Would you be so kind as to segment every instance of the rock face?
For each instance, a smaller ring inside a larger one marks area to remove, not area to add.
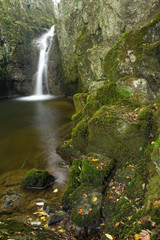
[[[33,47],[31,46],[31,42],[34,37],[39,35],[43,31],[47,28],[50,28],[53,23],[53,1],[51,0],[46,1],[42,0],[29,0],[27,1],[23,0],[19,0],[14,2],[7,0],[2,0],[0,4],[1,11],[0,14],[0,95],[2,96],[6,95],[23,94],[27,94],[32,92],[32,74],[34,71],[32,68],[32,59]]]
[[[60,3],[60,17],[57,26],[57,33],[62,57],[64,73],[65,73],[65,79],[64,83],[66,87],[66,93],[71,94],[83,91],[91,91],[102,85],[109,80],[103,65],[105,56],[109,50],[124,33],[140,27],[146,24],[154,18],[159,12],[160,7],[159,0],[145,1],[127,1],[129,0],[122,1],[118,0],[114,1],[109,0],[107,1],[94,1],[96,0],[84,1],[81,0],[77,1],[73,0],[69,1],[62,0]],[[137,60],[134,49],[130,46],[127,53],[125,64],[122,60],[121,66],[125,72],[122,76],[130,74],[127,70],[127,64],[136,62]],[[148,78],[152,78],[159,81],[159,71],[153,77],[150,71],[145,71],[146,74],[139,74],[138,79],[143,79],[144,84],[148,85]],[[148,40],[149,45],[157,43],[157,37],[151,34],[153,37]],[[142,72],[145,64],[142,65],[138,62],[139,72]],[[150,57],[150,61],[157,58],[155,53]],[[138,78],[133,73],[132,77]]]

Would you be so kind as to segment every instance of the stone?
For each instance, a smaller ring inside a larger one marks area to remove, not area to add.
[[[67,93],[73,93],[73,91],[68,91],[68,88],[74,87],[74,93],[90,91],[94,91],[95,86],[94,82],[103,81],[107,82],[108,78],[103,68],[104,58],[107,53],[121,37],[123,33],[126,33],[131,30],[139,28],[151,21],[154,16],[159,13],[159,0],[146,1],[144,0],[140,1],[136,0],[132,2],[128,0],[124,1],[117,0],[101,1],[91,0],[93,1],[87,1],[79,0],[78,2],[73,0],[68,1],[64,0],[61,0],[59,7],[59,18],[57,24],[56,23],[57,36],[61,53],[63,68],[65,76],[63,83],[67,89]],[[125,59],[125,68],[128,72],[133,73],[133,66],[138,59],[131,44],[129,45],[129,49],[127,49],[127,55]],[[154,39],[157,34],[158,30],[149,35],[154,43],[153,37]],[[141,61],[138,66],[142,68]],[[115,67],[113,63],[111,67]],[[154,77],[156,79],[157,75]]]
[[[76,226],[81,227],[88,227],[97,222],[100,218],[101,214],[100,214],[102,202],[102,191],[103,187],[101,186],[97,186],[97,187],[89,185],[88,186],[82,185],[80,187],[76,189],[72,196],[73,204],[72,203],[73,206],[71,214],[71,219]]]
[[[63,211],[57,211],[54,213],[50,213],[48,221],[47,225],[48,223],[48,227],[49,226],[53,224],[55,224],[61,221],[66,215],[67,214]]]
[[[3,206],[2,204],[3,208],[7,208],[13,205],[14,205],[15,201],[19,199],[21,196],[15,192],[9,194],[7,194],[4,196],[3,201]]]
[[[49,216],[50,213],[54,213],[58,210],[60,209],[54,204],[52,204],[44,203],[43,210],[46,211],[46,212]]]
[[[27,173],[23,180],[22,179],[21,185],[27,188],[43,189],[49,186],[54,183],[55,177],[51,175],[46,171],[44,170],[33,169],[28,172]]]

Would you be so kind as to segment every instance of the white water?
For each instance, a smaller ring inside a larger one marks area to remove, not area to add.
[[[38,69],[36,75],[36,79],[35,94],[36,96],[40,96],[43,95],[43,84],[45,84],[47,89],[48,94],[49,93],[48,84],[48,72],[48,58],[52,42],[52,39],[54,35],[55,27],[56,26],[52,26],[50,30],[46,33],[41,36],[38,40],[39,51],[39,56]]]
[[[18,98],[18,100],[27,101],[41,101],[51,99],[56,97],[49,94],[48,79],[48,60],[51,47],[52,43],[52,40],[55,33],[55,26],[53,25],[49,31],[41,36],[37,41],[37,42],[39,49],[39,57],[37,71],[35,75],[36,77],[36,81],[35,86],[34,95],[29,96],[25,97]],[[53,2],[56,14],[56,16],[57,18],[59,13],[58,9],[58,5],[60,1],[61,0],[53,0]],[[44,84],[48,94],[44,94],[43,91],[43,86]]]
[[[61,0],[53,0],[54,6],[55,11],[58,18],[59,13],[58,6],[58,5],[60,1]]]

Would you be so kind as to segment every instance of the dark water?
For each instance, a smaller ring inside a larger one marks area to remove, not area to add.
[[[0,102],[0,174],[7,173],[5,172],[21,169],[28,169],[35,168],[46,169],[51,173],[57,176],[58,181],[61,183],[66,180],[66,171],[64,168],[57,166],[65,163],[63,159],[56,153],[56,147],[63,138],[69,126],[71,117],[74,112],[73,103],[68,100],[60,98],[54,98],[44,101],[22,101],[18,99],[2,100]]]

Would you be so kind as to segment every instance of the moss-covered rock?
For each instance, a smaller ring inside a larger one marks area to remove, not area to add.
[[[68,209],[71,208],[71,201],[72,203],[71,197],[72,193],[80,186],[80,176],[82,161],[78,159],[77,159],[72,162],[72,166],[70,172],[69,179],[67,183],[66,187],[62,200],[62,205],[64,209]]]
[[[153,100],[156,96],[160,87],[159,82],[160,73],[159,72],[159,47],[160,37],[157,31],[159,27],[160,17],[158,14],[150,23],[143,27],[137,30],[133,30],[128,32],[124,34],[114,47],[107,53],[105,57],[103,66],[106,73],[107,77],[110,81],[118,81],[119,86],[129,90],[136,99],[142,102]],[[156,76],[156,79],[153,77],[150,76]],[[155,79],[153,84],[153,78]]]
[[[152,155],[152,159],[157,168],[158,173],[160,174],[160,136],[156,142],[154,142],[154,147]]]
[[[90,153],[82,159],[82,169],[80,175],[80,180],[82,184],[84,184],[86,183],[93,186],[98,186],[103,185],[105,180],[109,175],[114,165],[114,161],[109,158],[108,157],[101,154],[91,153]]]
[[[33,169],[28,172],[27,173],[23,180],[22,179],[21,185],[28,188],[43,189],[47,187],[53,183],[55,179],[55,177],[54,177],[48,173],[48,172],[44,170]]]
[[[77,227],[88,227],[99,221],[101,214],[100,214],[102,202],[102,192],[103,188],[101,186],[97,187],[91,185],[84,186],[86,185],[82,185],[73,193],[72,198],[72,206],[73,206],[71,214],[71,219]]]

